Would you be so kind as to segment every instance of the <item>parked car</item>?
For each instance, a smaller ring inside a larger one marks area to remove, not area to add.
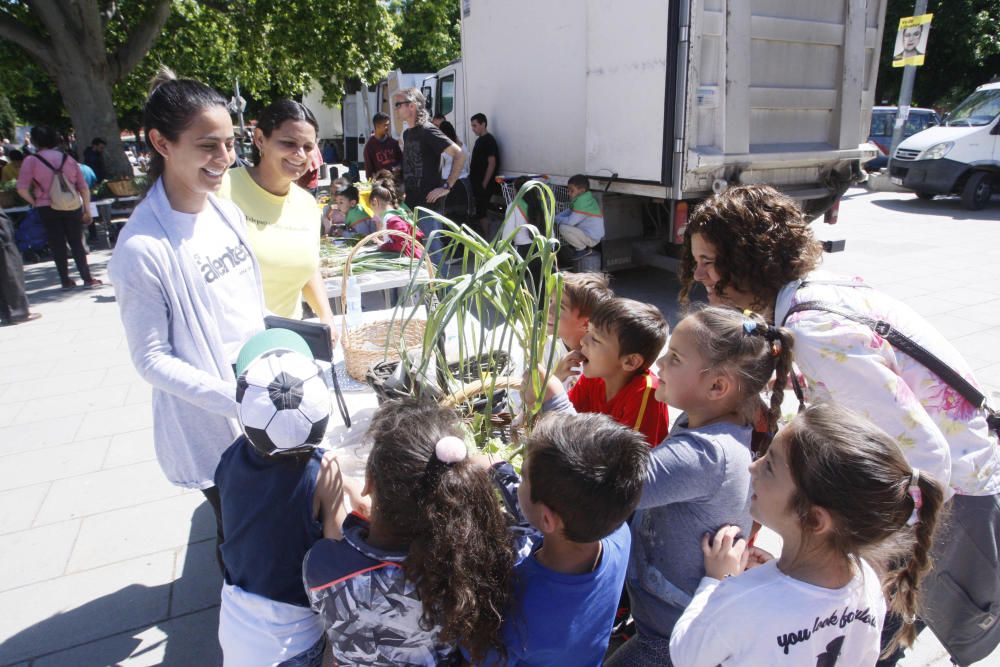
[[[878,156],[864,164],[864,169],[869,172],[873,172],[886,168],[898,109],[896,106],[879,106],[872,109],[871,127],[868,140],[878,148],[879,152]],[[940,125],[940,118],[934,110],[922,108],[911,108],[905,124],[902,139],[905,139],[929,127]]]
[[[980,86],[944,118],[943,125],[926,130],[900,143],[894,155],[890,169],[891,182],[915,192],[921,199],[931,199],[936,195],[956,194],[961,196],[962,205],[969,210],[980,210],[989,203],[994,187],[1000,186],[1000,81]]]

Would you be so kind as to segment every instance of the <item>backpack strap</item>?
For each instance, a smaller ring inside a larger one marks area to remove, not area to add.
[[[786,313],[782,326],[792,314],[809,310],[823,311],[835,314],[851,321],[865,325],[892,345],[923,365],[962,396],[966,400],[978,409],[987,409],[986,396],[946,363],[901,331],[895,328],[888,322],[865,316],[833,304],[820,301],[807,301],[795,305]]]
[[[55,173],[61,173],[65,164],[67,156],[63,154],[63,158],[61,163],[58,168],[55,167],[39,154],[37,152],[34,156],[44,164],[48,168]]]

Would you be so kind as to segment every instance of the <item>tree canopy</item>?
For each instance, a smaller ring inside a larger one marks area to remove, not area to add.
[[[34,0],[30,2],[15,1],[0,4],[0,83],[23,121],[76,127],[78,138],[86,142],[99,131],[113,132],[103,117],[110,114],[112,122],[137,128],[149,78],[162,63],[183,76],[198,78],[229,95],[237,78],[246,97],[299,96],[312,78],[319,82],[329,100],[339,99],[344,82],[350,79],[376,80],[388,72],[399,41],[393,32],[394,18],[383,0],[137,0],[121,3],[111,0]]]
[[[1000,73],[1000,0],[929,0],[927,12],[934,14],[924,65],[917,67],[912,106],[934,107],[948,110],[973,91],[975,87],[989,81]],[[889,0],[881,53],[878,83],[876,89],[876,101],[895,105],[898,100],[903,68],[891,68],[891,62],[899,19],[913,14],[914,0]]]

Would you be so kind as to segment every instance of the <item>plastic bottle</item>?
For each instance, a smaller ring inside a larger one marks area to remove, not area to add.
[[[346,321],[349,329],[356,329],[361,326],[363,318],[362,314],[361,291],[355,276],[349,276],[346,295],[347,301]]]

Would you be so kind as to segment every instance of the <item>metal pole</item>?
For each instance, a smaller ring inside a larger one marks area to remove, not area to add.
[[[235,93],[237,106],[238,120],[240,131],[240,135],[241,139],[245,137],[245,130],[243,110],[243,106],[241,103],[241,98],[238,77],[235,78]]]
[[[902,139],[903,130],[908,116],[917,66],[907,65],[904,69],[900,93],[888,160],[887,169],[891,169],[891,164],[897,148]],[[918,16],[926,13],[928,0],[916,0],[913,15]]]

